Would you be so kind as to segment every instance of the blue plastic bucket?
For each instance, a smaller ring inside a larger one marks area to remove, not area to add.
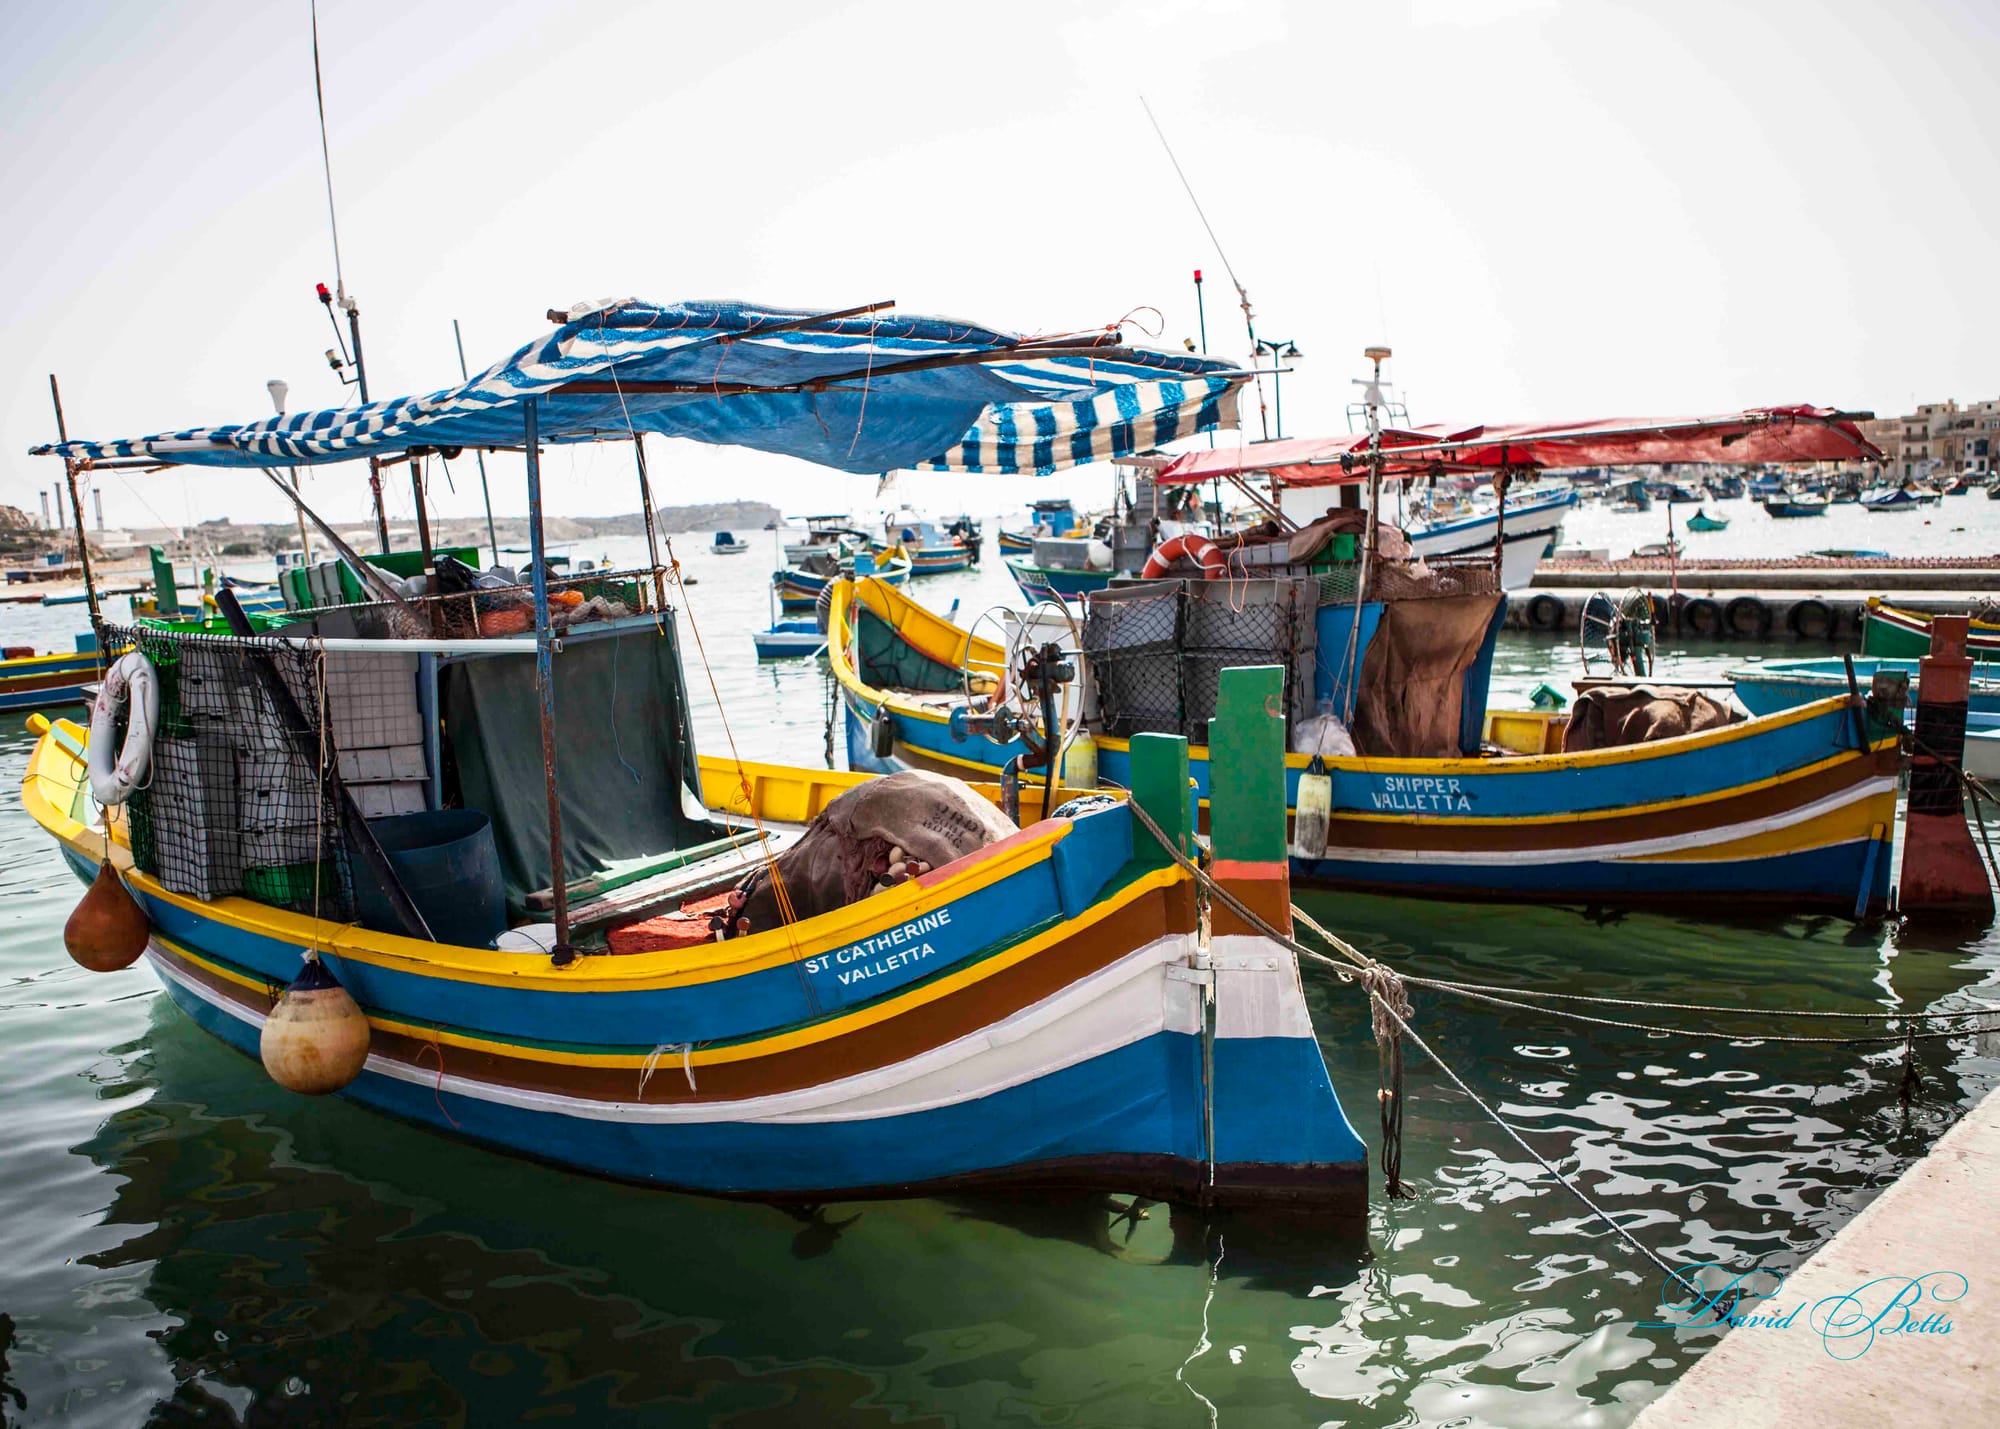
[[[404,814],[370,821],[370,828],[438,943],[488,948],[506,927],[505,896],[497,848],[488,815],[475,810],[455,809]],[[358,910],[363,926],[393,932],[397,928],[384,893],[374,887],[359,859],[355,859]]]

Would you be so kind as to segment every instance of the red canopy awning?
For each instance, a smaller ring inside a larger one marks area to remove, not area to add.
[[[1623,418],[1570,423],[1538,423],[1383,431],[1383,475],[1394,478],[1440,473],[1701,462],[1744,465],[1825,460],[1876,460],[1882,455],[1855,425],[1863,417],[1833,409],[1800,405],[1757,409],[1716,417],[1652,419]],[[1183,454],[1155,475],[1164,484],[1191,484],[1217,477],[1270,472],[1290,486],[1335,485],[1368,479],[1366,434],[1253,443]]]

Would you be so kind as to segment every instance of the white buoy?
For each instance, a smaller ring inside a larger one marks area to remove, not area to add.
[[[360,1073],[369,1053],[369,1029],[364,1013],[316,957],[310,957],[267,1018],[260,1039],[260,1057],[270,1077],[286,1089],[306,1095],[322,1095],[345,1088]]]
[[[1295,809],[1292,852],[1294,856],[1316,861],[1325,855],[1330,822],[1332,780],[1321,759],[1315,757],[1298,780]]]

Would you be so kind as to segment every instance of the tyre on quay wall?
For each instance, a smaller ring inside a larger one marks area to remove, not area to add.
[[[1687,601],[1680,611],[1680,627],[1684,632],[1703,638],[1717,638],[1722,634],[1724,626],[1722,609],[1714,600],[1704,597],[1697,597]]]
[[[1773,618],[1767,606],[1760,598],[1750,595],[1741,595],[1729,601],[1723,612],[1723,622],[1726,632],[1738,639],[1761,640],[1769,637],[1773,624]]]
[[[1526,623],[1534,631],[1551,632],[1561,629],[1565,623],[1565,607],[1561,598],[1545,592],[1536,595],[1528,602],[1525,612]]]
[[[1838,620],[1835,611],[1825,602],[1812,597],[1793,604],[1787,614],[1786,622],[1789,633],[1798,640],[1831,640],[1837,632]]]

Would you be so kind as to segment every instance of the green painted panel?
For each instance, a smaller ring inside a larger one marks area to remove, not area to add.
[[[1220,673],[1216,716],[1210,722],[1210,829],[1215,858],[1269,863],[1286,859],[1284,668],[1276,665],[1227,668]]]
[[[1178,846],[1183,854],[1192,856],[1192,802],[1189,796],[1188,741],[1180,736],[1148,732],[1135,735],[1130,739],[1131,797]],[[1173,861],[1143,829],[1134,828],[1134,859],[1148,866],[1165,866]]]

